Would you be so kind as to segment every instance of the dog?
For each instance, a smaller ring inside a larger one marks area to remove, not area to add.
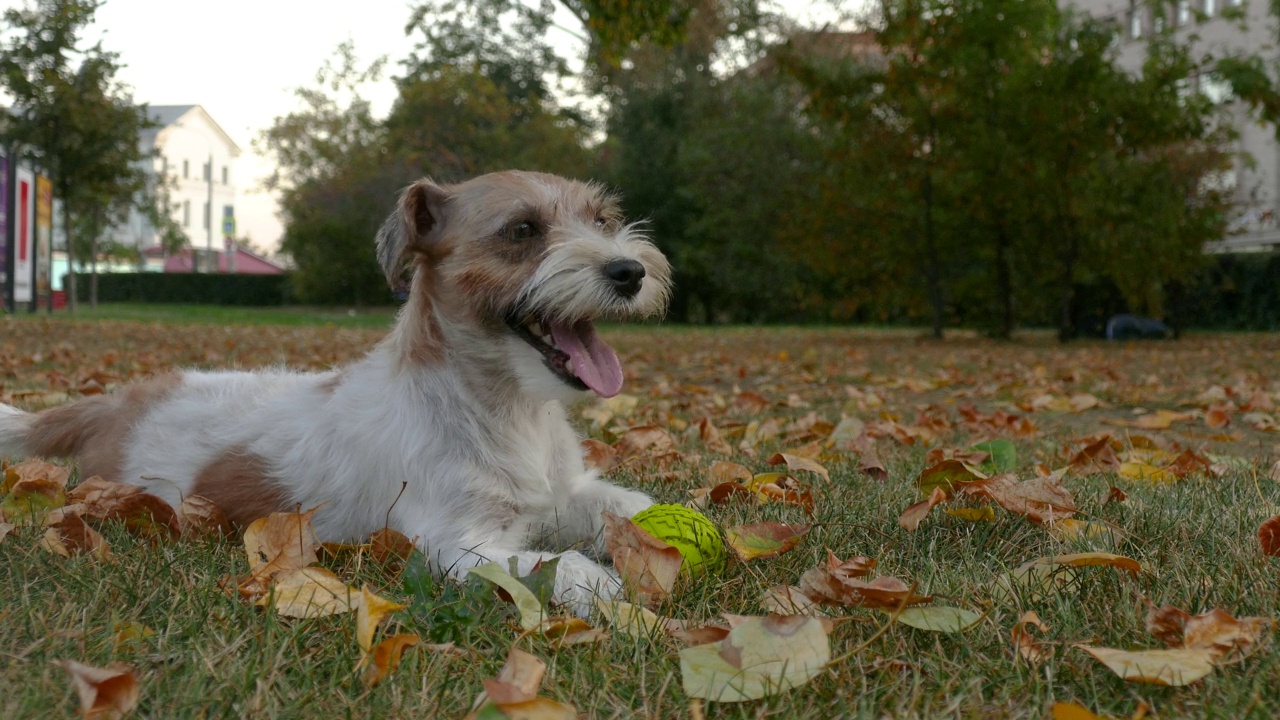
[[[477,565],[516,559],[520,575],[555,556],[559,559],[552,601],[586,616],[596,595],[611,597],[620,587],[616,573],[592,559],[602,554],[602,510],[629,517],[654,503],[648,495],[609,484],[585,467],[579,439],[566,418],[566,406],[586,396],[615,396],[623,386],[623,370],[614,350],[597,333],[594,322],[656,316],[665,310],[672,274],[667,260],[636,224],[624,222],[617,200],[597,186],[536,172],[507,171],[448,186],[424,179],[409,186],[376,237],[377,258],[392,287],[411,271],[409,294],[388,336],[358,362],[323,374],[280,370],[173,373],[35,414],[0,404],[0,455],[77,457],[81,475],[141,485],[176,506],[185,495],[204,495],[241,526],[275,511],[321,506],[312,523],[321,541],[356,540],[388,525],[416,541],[437,574],[460,578]]]

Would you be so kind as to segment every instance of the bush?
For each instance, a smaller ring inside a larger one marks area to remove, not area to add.
[[[272,275],[162,273],[146,273],[107,273],[98,275],[98,301],[103,302],[165,303],[196,303],[218,305],[262,306],[278,306],[295,303],[290,274]],[[91,278],[87,275],[77,275],[78,298],[83,301],[88,299]],[[64,276],[64,287],[69,287],[68,276]]]

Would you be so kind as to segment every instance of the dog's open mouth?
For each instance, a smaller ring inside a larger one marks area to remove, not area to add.
[[[598,336],[591,320],[582,320],[572,323],[551,320],[545,317],[531,316],[522,319],[508,318],[507,323],[518,336],[541,353],[548,368],[570,386],[580,389],[589,389],[602,397],[612,397],[620,393],[623,383],[622,367],[614,350]]]

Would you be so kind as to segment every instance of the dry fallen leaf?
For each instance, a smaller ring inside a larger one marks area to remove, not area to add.
[[[734,526],[725,529],[725,541],[744,562],[756,559],[776,557],[795,548],[809,531],[810,524],[787,524],[773,521],[753,524]]]
[[[670,631],[673,626],[672,621],[660,617],[643,606],[620,601],[610,602],[597,598],[596,604],[601,613],[614,629],[626,636],[641,639],[650,639]]]
[[[547,666],[536,657],[512,646],[505,664],[497,678],[484,680],[484,691],[476,700],[473,711],[466,720],[483,717],[485,708],[490,705],[495,706],[504,716],[513,720],[577,720],[577,710],[571,706],[562,704],[537,695]]]
[[[1146,627],[1150,633],[1172,648],[1204,649],[1210,652],[1215,663],[1224,664],[1236,662],[1249,656],[1263,644],[1276,624],[1274,619],[1262,617],[1243,617],[1238,619],[1223,610],[1217,609],[1193,616],[1173,606],[1152,607],[1146,618]]]
[[[28,460],[6,467],[3,473],[3,480],[0,484],[0,493],[12,492],[17,484],[26,481],[48,481],[60,488],[66,488],[71,473],[70,468],[60,466],[41,460]]]
[[[613,470],[617,464],[617,452],[611,445],[596,439],[584,439],[581,443],[584,456],[584,461],[587,468],[596,470],[602,475],[606,474]]]
[[[80,700],[82,715],[87,718],[114,718],[126,714],[137,705],[140,695],[140,690],[136,674],[130,667],[118,663],[106,668],[98,668],[70,660],[54,661],[70,674]]]
[[[731,455],[733,451],[731,447],[722,437],[719,430],[710,417],[702,417],[693,424],[698,430],[700,439],[709,451],[721,455]]]
[[[1055,702],[1051,709],[1052,715],[1052,720],[1106,720],[1106,719],[1093,713],[1085,708],[1075,703]]]
[[[386,616],[393,612],[406,609],[407,606],[385,599],[371,592],[367,586],[362,586],[357,611],[357,637],[359,648],[366,653],[371,649],[374,635],[378,626]]]
[[[1258,533],[1258,537],[1262,551],[1265,555],[1280,556],[1280,514],[1264,522],[1259,528]]]
[[[70,557],[75,554],[88,553],[101,560],[109,560],[111,556],[110,546],[102,536],[86,524],[77,513],[63,513],[57,522],[48,526],[40,544],[43,549],[64,557]]]
[[[812,459],[793,454],[781,453],[776,453],[766,461],[771,465],[785,464],[788,469],[794,471],[805,471],[813,473],[819,476],[825,481],[830,482],[829,472],[824,466]]]
[[[403,633],[386,638],[376,646],[364,657],[357,666],[357,671],[363,666],[364,670],[362,681],[368,686],[376,685],[397,667],[405,650],[418,645],[421,640],[417,634]]]
[[[266,578],[277,573],[298,570],[317,562],[317,552],[320,546],[310,522],[318,507],[299,513],[274,513],[267,517],[256,520],[246,528],[243,540],[252,576],[256,578]]]
[[[259,599],[256,604],[264,606],[270,602],[281,616],[296,618],[312,618],[345,613],[356,609],[360,596],[355,590],[349,587],[331,571],[320,567],[307,567],[283,572],[277,575],[270,594]]]
[[[1019,483],[1013,475],[1002,474],[976,486],[978,494],[989,497],[1006,510],[1026,517],[1034,522],[1044,524],[1069,518],[1078,511],[1069,491],[1063,485],[1060,477],[1037,477]]]
[[[604,522],[604,540],[610,556],[626,588],[637,595],[643,605],[652,605],[670,595],[674,588],[683,559],[678,549],[654,537],[630,520],[606,511],[602,514]]]
[[[177,519],[182,536],[219,535],[230,535],[233,531],[233,527],[224,512],[209,499],[199,495],[192,495],[184,498],[177,512]]]
[[[968,609],[944,606],[930,606],[928,607],[911,607],[900,610],[893,617],[894,621],[917,629],[951,634],[961,632],[976,624],[982,619],[982,615]],[[897,610],[896,605],[893,610]]]
[[[1176,649],[1131,651],[1085,645],[1075,645],[1104,664],[1122,679],[1168,686],[1181,686],[1193,684],[1211,673],[1214,668],[1212,652],[1204,649]]]
[[[940,486],[934,486],[929,496],[926,500],[916,503],[906,508],[899,517],[899,525],[909,532],[915,531],[934,506],[947,501],[947,492]]]
[[[1014,647],[1020,657],[1030,663],[1038,664],[1044,661],[1051,653],[1051,649],[1045,647],[1031,636],[1030,629],[1033,628],[1042,633],[1049,631],[1049,627],[1041,621],[1037,613],[1033,611],[1026,611],[1019,617],[1011,633]]]
[[[735,627],[719,642],[687,648],[680,651],[681,675],[686,696],[720,702],[739,702],[779,694],[806,683],[824,671],[831,655],[827,629],[820,619],[799,615],[749,618]]]
[[[762,599],[762,604],[769,613],[780,615],[809,615],[818,616],[822,615],[821,607],[805,594],[799,587],[793,586],[780,585],[767,589]]]

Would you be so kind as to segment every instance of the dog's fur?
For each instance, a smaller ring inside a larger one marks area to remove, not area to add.
[[[544,327],[575,328],[591,359],[613,353],[595,339],[588,321],[604,318],[623,319],[659,313],[666,303],[670,273],[666,258],[632,225],[623,223],[616,203],[597,187],[544,174],[514,171],[487,175],[450,187],[423,180],[409,187],[377,237],[378,258],[392,285],[412,269],[410,294],[389,336],[359,362],[321,375],[284,371],[175,373],[34,415],[0,404],[0,455],[78,456],[82,475],[142,485],[176,506],[184,495],[203,494],[241,525],[274,511],[322,505],[313,522],[323,541],[361,538],[387,524],[417,541],[437,572],[459,577],[478,564],[516,557],[521,574],[554,554],[529,550],[536,546],[599,552],[603,509],[628,517],[653,503],[646,495],[610,485],[585,468],[577,437],[566,420],[564,404],[584,395],[553,369],[557,357],[535,348],[516,328],[524,319],[536,318]],[[617,589],[616,575],[576,550],[561,552],[554,600],[585,614],[595,593],[610,594]],[[621,367],[606,357],[598,363],[597,393],[613,394],[621,382]],[[624,288],[605,266],[623,259],[643,267],[643,280]]]

